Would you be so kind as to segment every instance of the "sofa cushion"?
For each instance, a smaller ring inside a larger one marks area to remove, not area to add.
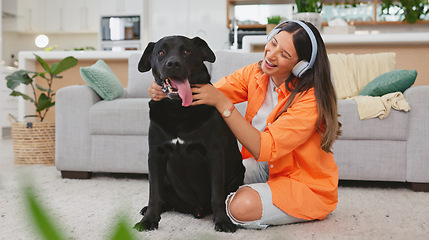
[[[146,72],[142,73],[138,71],[138,64],[143,53],[138,52],[130,55],[128,61],[128,76],[129,78],[127,88],[127,97],[132,98],[149,98],[148,89],[150,85],[154,78],[151,71]]]
[[[342,134],[338,139],[349,140],[407,140],[408,125],[409,119],[409,114],[401,111],[391,111],[387,117],[383,119],[375,118],[363,120],[360,120],[357,108],[357,102],[353,100],[338,100],[338,112],[340,115],[339,120],[342,124]]]
[[[89,130],[91,135],[148,135],[149,117],[149,105],[148,107],[149,98],[119,98],[112,101],[100,101],[92,106],[89,111]]]
[[[103,99],[108,100],[112,100],[122,95],[124,89],[120,81],[114,73],[106,63],[102,60],[98,60],[96,63],[91,66],[87,67],[80,67],[80,73],[83,79],[88,85],[90,87]]]
[[[366,85],[358,95],[378,96],[382,96],[389,93],[398,92],[398,91],[403,92],[414,84],[415,80],[417,76],[417,70],[407,70],[399,69],[401,70],[396,70],[385,73],[377,77]]]
[[[245,66],[259,61],[263,59],[263,53],[261,52],[251,53],[247,53],[235,51],[225,50],[220,50],[215,52],[216,57],[216,61],[212,64],[211,69],[211,82],[214,83],[221,79],[221,78],[225,77],[239,69],[243,68]]]
[[[373,139],[375,140],[338,140],[334,142],[332,150],[334,158],[339,170],[339,177],[343,180],[360,180],[383,181],[406,181],[407,161],[407,141],[394,141]]]
[[[105,172],[128,173],[148,173],[148,166],[147,162],[149,149],[148,146],[148,140],[147,136],[135,135],[93,135],[91,138],[91,170],[94,172]]]

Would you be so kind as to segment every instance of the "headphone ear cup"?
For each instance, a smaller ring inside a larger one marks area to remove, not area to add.
[[[267,42],[271,41],[272,38],[276,35],[277,35],[277,33],[282,29],[280,28],[276,28],[274,29],[268,34],[267,38]]]
[[[310,63],[304,60],[302,60],[299,62],[293,67],[292,72],[296,77],[300,77],[307,71],[309,64]]]

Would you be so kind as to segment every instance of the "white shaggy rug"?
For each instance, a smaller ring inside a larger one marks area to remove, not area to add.
[[[138,211],[148,203],[148,181],[146,177],[135,178],[96,174],[90,180],[78,180],[62,179],[59,172],[52,166],[22,166],[13,164],[12,144],[10,140],[0,140],[0,239],[39,239],[34,231],[23,202],[22,187],[23,180],[29,180],[35,188],[38,198],[49,211],[68,239],[109,239],[115,222],[123,215],[127,220],[130,228],[141,219]],[[326,220],[268,228],[264,230],[250,230],[240,229],[235,233],[217,233],[210,217],[198,220],[191,216],[172,212],[163,213],[158,230],[142,233],[132,230],[136,239],[240,239],[252,240],[273,239],[409,239],[429,239],[429,193],[414,192],[404,187],[391,188],[376,186],[340,186],[339,191],[339,203],[336,210]]]

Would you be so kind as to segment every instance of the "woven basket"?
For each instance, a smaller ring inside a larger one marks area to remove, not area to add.
[[[55,165],[55,122],[17,122],[15,118],[12,116],[15,122],[11,121],[11,114],[9,119],[10,119],[12,131],[12,135],[14,154],[14,160],[15,164],[38,164]]]

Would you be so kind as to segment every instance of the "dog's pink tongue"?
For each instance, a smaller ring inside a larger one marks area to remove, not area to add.
[[[182,80],[184,81],[179,80],[175,80],[170,78],[170,80],[174,86],[174,87],[178,89],[179,95],[181,97],[182,101],[182,106],[186,107],[192,104],[192,94],[191,87],[189,83],[188,79]]]

